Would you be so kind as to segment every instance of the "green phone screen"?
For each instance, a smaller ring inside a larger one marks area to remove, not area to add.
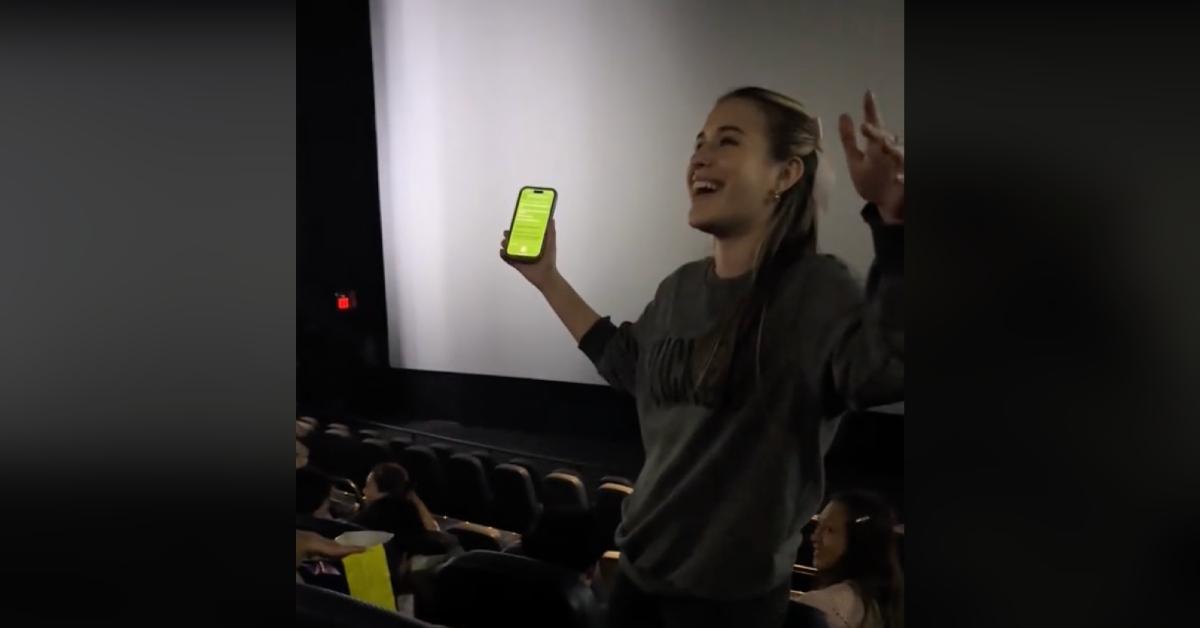
[[[520,192],[510,232],[507,254],[516,257],[538,257],[541,253],[545,235],[556,196],[555,190],[547,188],[524,187]]]

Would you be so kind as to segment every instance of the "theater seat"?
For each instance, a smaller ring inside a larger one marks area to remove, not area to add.
[[[390,445],[387,441],[376,438],[367,438],[362,441],[362,462],[359,468],[362,470],[362,475],[361,480],[364,486],[366,478],[372,468],[379,463],[388,462],[392,461],[392,454]]]
[[[468,551],[475,550],[501,551],[502,547],[501,538],[499,531],[491,527],[468,522],[452,525],[447,531],[458,539],[463,549]]]
[[[488,472],[479,459],[471,454],[456,454],[450,457],[447,467],[448,493],[447,514],[456,518],[477,523],[491,524],[494,498]]]
[[[541,509],[541,505],[537,498],[531,473],[524,467],[507,463],[496,466],[493,474],[495,499],[494,524],[503,529],[523,534],[529,530]]]
[[[431,556],[444,554],[455,555],[465,552],[457,536],[447,532],[439,531],[429,531],[418,535],[401,540],[404,548],[409,554],[416,555]]]
[[[600,483],[605,484],[609,483],[616,484],[620,484],[631,488],[634,486],[634,482],[625,477],[621,476],[606,475],[601,478]]]
[[[818,521],[816,516],[812,516],[802,529],[803,537],[795,559],[795,563],[801,565],[813,565],[813,551],[812,538]]]
[[[507,463],[525,468],[530,475],[533,482],[535,494],[539,503],[542,501],[543,489],[541,479],[543,475],[541,468],[535,461],[524,458],[512,458]]]
[[[600,625],[593,592],[582,581],[578,572],[520,556],[487,551],[473,551],[454,558],[441,566],[435,577],[436,595],[430,620],[459,628],[491,628],[499,626],[515,626],[545,628],[595,628]]]
[[[348,477],[353,477],[361,445],[346,433],[335,430],[326,430],[310,445],[310,455],[311,463],[316,467],[330,474]]]
[[[331,512],[335,517],[348,519],[352,518],[357,514],[363,498],[362,493],[357,484],[348,478],[334,476],[330,478],[333,483],[333,489],[330,494]]]
[[[586,490],[582,480],[578,474],[570,470],[564,469],[559,469],[547,475],[543,481],[543,502],[546,508],[578,509],[588,509],[589,505]]]
[[[342,534],[348,532],[365,530],[364,528],[356,524],[340,520],[318,518],[310,515],[296,515],[296,529],[314,532],[326,538],[333,539]]]
[[[399,462],[402,454],[405,449],[413,444],[410,436],[404,435],[399,436],[395,436],[388,439],[389,446],[392,456],[392,460]]]
[[[594,509],[596,528],[598,536],[603,545],[604,550],[617,550],[614,538],[616,529],[620,522],[622,514],[621,507],[623,502],[633,491],[632,487],[625,485],[608,482],[598,486]]]
[[[296,583],[296,626],[303,628],[433,628],[431,624],[412,618],[406,617],[369,604],[364,603],[342,594],[322,588],[301,583]]]
[[[496,465],[496,463],[492,455],[487,450],[479,449],[465,452],[475,457],[480,461],[487,474],[490,482],[492,479],[492,473]]]
[[[428,446],[437,454],[437,456],[443,467],[448,463],[450,458],[457,452],[452,445],[445,443],[434,443]]]
[[[444,471],[437,455],[430,447],[415,445],[404,450],[401,456],[401,463],[406,469],[418,495],[425,504],[435,513],[445,513],[445,503],[446,485]]]

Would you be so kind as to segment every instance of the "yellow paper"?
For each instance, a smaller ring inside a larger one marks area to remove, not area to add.
[[[350,594],[353,598],[394,612],[397,610],[385,551],[383,545],[375,545],[361,553],[348,556],[342,560]]]

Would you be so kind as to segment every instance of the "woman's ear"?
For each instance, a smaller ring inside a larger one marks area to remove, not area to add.
[[[785,163],[784,168],[779,174],[779,193],[783,193],[792,189],[793,186],[801,182],[799,180],[804,178],[804,162],[800,161],[799,157],[793,157]]]
[[[788,159],[780,170],[778,177],[776,190],[781,195],[792,188],[802,179],[805,174],[805,166],[802,160],[796,156]]]

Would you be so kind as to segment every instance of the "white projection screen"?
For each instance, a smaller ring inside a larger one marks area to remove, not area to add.
[[[498,258],[499,243],[522,185],[557,188],[558,265],[564,275],[596,310],[618,321],[636,319],[662,279],[681,264],[710,254],[710,241],[687,226],[688,197],[683,179],[693,141],[716,97],[735,87],[758,84],[794,96],[823,118],[826,154],[837,178],[830,209],[820,217],[820,248],[843,258],[862,276],[871,260],[870,236],[860,217],[861,203],[850,185],[836,129],[836,115],[848,111],[860,120],[862,95],[868,87],[876,92],[887,124],[903,135],[903,3],[879,0],[758,2],[657,0],[375,0],[371,9],[390,363],[392,367],[598,384],[602,381],[537,291]]]

